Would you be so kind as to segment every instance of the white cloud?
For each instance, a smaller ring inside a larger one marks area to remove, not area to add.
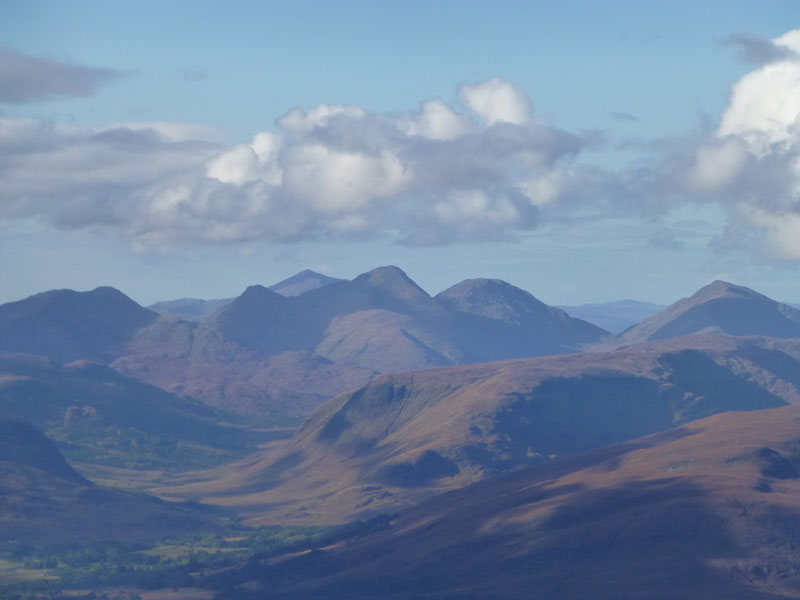
[[[278,132],[258,132],[249,144],[225,145],[218,131],[201,126],[169,122],[120,123],[101,129],[60,127],[33,120],[0,118],[0,219],[36,217],[62,228],[112,228],[124,232],[138,245],[179,243],[185,241],[227,242],[259,238],[285,240],[317,236],[389,235],[410,244],[443,244],[451,242],[508,239],[539,222],[538,203],[558,206],[564,187],[575,202],[579,185],[561,186],[559,172],[569,171],[569,182],[579,181],[570,162],[585,144],[582,138],[531,119],[529,102],[519,89],[496,78],[483,83],[461,86],[460,93],[466,109],[484,120],[480,122],[437,99],[426,100],[417,110],[388,114],[372,113],[360,107],[323,104],[306,111],[295,107],[277,120]],[[540,182],[527,197],[521,190],[533,179]]]
[[[800,30],[793,30],[765,44],[778,51],[771,53],[771,61],[744,76],[732,86],[729,101],[714,135],[699,144],[694,153],[694,159],[687,172],[689,190],[703,194],[729,208],[732,229],[764,233],[764,246],[770,254],[782,259],[800,260],[800,242],[796,242],[800,229]]]
[[[508,123],[516,125],[523,125],[530,122],[532,111],[531,103],[525,94],[517,87],[496,77],[477,84],[462,84],[459,89],[459,97],[462,103],[470,110],[485,120],[488,125],[492,125],[496,123]]]

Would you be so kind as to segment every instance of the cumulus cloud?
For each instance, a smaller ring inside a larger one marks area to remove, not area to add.
[[[484,119],[488,125],[503,122],[518,125],[523,125],[531,120],[532,106],[526,95],[517,87],[496,77],[483,82],[474,84],[462,84],[459,90],[459,97],[463,104],[477,115]]]
[[[573,134],[533,119],[531,104],[520,89],[497,78],[459,87],[460,105],[452,106],[440,99],[426,100],[416,109],[398,113],[372,113],[360,107],[324,104],[307,110],[294,107],[276,121],[277,130],[258,132],[249,143],[228,145],[218,131],[198,125],[160,122],[120,123],[101,129],[66,128],[38,121],[12,118],[0,119],[0,218],[36,217],[60,227],[112,227],[122,230],[139,244],[167,244],[187,240],[216,242],[255,239],[290,240],[319,236],[362,236],[389,235],[402,243],[417,245],[446,244],[451,242],[512,239],[515,233],[536,226],[545,210],[575,201],[588,177],[572,160],[592,141],[592,136]]]
[[[789,260],[800,260],[800,134],[800,30],[794,30],[768,42],[775,50],[767,63],[744,76],[732,86],[729,102],[713,135],[695,148],[693,161],[687,170],[687,190],[719,202],[728,209],[731,219],[729,231],[760,232],[766,250],[776,257]]]
[[[0,47],[0,103],[21,104],[47,99],[56,96],[86,96],[95,92],[100,86],[124,75],[122,72],[110,69],[89,67],[57,61],[50,59],[29,56],[8,48]]]

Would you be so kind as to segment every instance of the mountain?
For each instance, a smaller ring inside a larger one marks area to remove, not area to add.
[[[667,308],[666,306],[633,300],[623,300],[614,302],[585,304],[577,306],[557,306],[571,316],[582,319],[614,334],[618,334]]]
[[[355,366],[336,363],[317,355],[300,351],[268,355],[223,338],[220,333],[204,324],[184,321],[173,317],[163,317],[150,326],[139,331],[126,346],[125,353],[110,364],[123,374],[140,379],[176,394],[196,398],[212,406],[256,419],[260,422],[293,422],[308,415],[323,402],[332,396],[361,385],[374,375],[373,371]]]
[[[266,436],[248,433],[241,427],[218,425],[227,416],[197,401],[181,398],[150,385],[124,376],[109,367],[84,361],[62,365],[45,358],[19,355],[0,355],[0,412],[30,421],[54,439],[70,459],[85,463],[111,466],[179,470],[209,466],[241,457]]]
[[[494,279],[470,279],[462,282],[438,294],[435,298],[439,303],[460,317],[459,329],[466,334],[467,342],[473,362],[573,352],[579,351],[582,345],[607,337],[608,332],[582,320],[570,317],[566,312],[543,303],[527,292],[503,281]]]
[[[89,292],[78,292],[71,290],[54,290],[38,294],[22,300],[0,305],[0,352],[19,352],[46,355],[60,362],[66,362],[82,359],[106,361],[115,356],[136,331],[155,321],[157,314],[140,306],[116,289],[109,287],[99,287]]]
[[[721,281],[716,281],[702,288],[690,297],[680,300],[661,312],[626,331],[617,338],[620,343],[631,344],[643,341],[663,339],[698,333],[721,333],[739,336],[758,335],[779,338],[800,337],[800,311],[784,304],[779,303],[748,288]]]
[[[158,302],[146,308],[162,315],[174,316],[189,321],[200,321],[206,318],[230,302],[233,299],[225,299],[205,300],[193,298],[180,298],[182,299]]]
[[[544,357],[380,376],[358,389],[332,399],[316,411],[288,444],[240,467],[227,469],[212,481],[175,489],[174,493],[203,497],[209,502],[241,507],[257,523],[334,523],[408,506],[434,494],[511,470],[655,432],[721,412],[762,409],[800,402],[800,343],[794,340],[700,336],[645,344],[617,351]]]
[[[284,296],[298,296],[312,289],[316,289],[333,283],[342,282],[347,280],[332,277],[309,270],[304,270],[290,277],[270,286],[269,289]]]
[[[796,561],[797,534],[800,529],[800,457],[797,450],[799,407],[788,407],[754,412],[721,414],[666,432],[521,470],[433,498],[394,517],[388,528],[351,542],[278,562],[256,561],[224,576],[227,585],[240,591],[238,598],[357,600],[379,597],[391,600],[445,598],[515,600],[541,598],[614,600],[632,598],[651,600],[680,597],[692,600],[775,600],[800,596],[800,573]]]
[[[93,485],[71,468],[50,440],[28,422],[0,415],[0,505],[2,509],[0,520],[0,540],[17,540],[27,544],[45,544],[107,540],[133,541],[201,531],[220,532],[225,531],[208,517],[214,514],[187,505],[181,506],[138,494],[133,494]]]
[[[350,281],[333,283],[292,298],[283,297],[261,286],[252,286],[208,321],[210,326],[217,329],[228,339],[269,354],[291,351],[312,352],[338,362],[344,362],[383,372],[575,351],[583,344],[595,342],[607,336],[607,332],[543,304],[526,292],[502,282],[490,280],[474,280],[460,284],[432,298],[396,266],[377,268]],[[497,306],[505,306],[505,312],[497,312]]]

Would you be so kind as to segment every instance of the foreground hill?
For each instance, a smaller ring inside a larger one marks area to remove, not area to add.
[[[198,495],[216,503],[241,507],[258,522],[339,522],[407,505],[440,491],[462,486],[499,473],[670,428],[720,412],[761,409],[800,402],[800,345],[795,341],[707,336],[657,342],[617,351],[547,357],[380,376],[359,389],[333,399],[319,409],[287,445],[257,461],[229,469],[213,482],[176,489],[173,493]]]
[[[100,287],[88,292],[78,292],[71,290],[54,290],[38,294],[22,300],[0,305],[0,352],[21,352],[48,356],[60,362],[66,362],[83,359],[101,361],[107,361],[118,355],[135,332],[155,321],[157,314],[140,306],[116,289],[108,287]]]
[[[0,355],[0,412],[29,421],[55,439],[71,459],[87,463],[111,466],[147,468],[157,467],[178,470],[212,465],[239,457],[266,436],[247,432],[241,427],[219,425],[226,416],[199,402],[181,398],[158,388],[124,376],[109,367],[83,361],[62,366],[45,358],[16,355]]]
[[[570,315],[593,324],[614,334],[620,333],[627,329],[664,310],[668,306],[633,300],[623,300],[605,303],[593,303],[576,306],[557,306]]]
[[[596,600],[685,598],[700,600],[774,600],[800,597],[800,569],[797,562],[797,535],[800,530],[800,459],[796,450],[800,433],[800,408],[790,407],[755,412],[719,414],[679,429],[518,471],[437,497],[397,515],[389,529],[348,544],[276,564],[255,563],[225,576],[227,586],[243,582],[237,597],[282,599],[461,598]]]
[[[757,335],[779,338],[800,337],[800,311],[771,299],[748,288],[721,281],[716,281],[698,290],[693,296],[679,301],[620,335],[617,340],[625,345],[651,340],[666,339],[694,333],[721,333],[738,336]]]
[[[127,542],[202,531],[221,532],[223,528],[213,523],[211,511],[164,502],[157,499],[96,486],[86,480],[68,465],[56,447],[39,431],[28,422],[0,415],[0,541],[16,540],[27,544],[44,544],[106,540],[123,540]]]

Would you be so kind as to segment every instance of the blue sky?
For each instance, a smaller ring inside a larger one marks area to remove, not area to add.
[[[432,294],[468,276],[504,278],[550,303],[575,303],[630,298],[668,303],[719,277],[784,300],[800,301],[796,267],[800,253],[793,241],[798,207],[793,96],[800,66],[786,33],[800,26],[798,2],[403,2],[17,2],[0,0],[0,182],[0,265],[4,274],[0,302],[52,288],[115,285],[142,303],[182,296],[227,297],[254,283],[271,283],[307,267],[347,278],[380,264],[397,264]],[[781,122],[780,132],[764,123]]]

